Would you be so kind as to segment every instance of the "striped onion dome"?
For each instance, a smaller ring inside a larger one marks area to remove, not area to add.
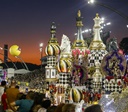
[[[57,68],[58,72],[63,73],[70,73],[72,68],[72,61],[71,57],[66,57],[62,56],[57,64]]]
[[[45,49],[45,52],[47,56],[55,56],[60,54],[60,49],[59,44],[56,37],[55,38],[56,31],[56,27],[54,21],[51,26],[51,37],[48,43],[48,44]]]
[[[82,91],[76,88],[72,88],[70,91],[70,99],[74,101],[72,102],[76,102],[76,103],[80,102],[83,98]]]

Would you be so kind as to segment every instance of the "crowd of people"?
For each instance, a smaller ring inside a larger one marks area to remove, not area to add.
[[[70,103],[61,103],[58,105],[52,105],[52,104],[51,100],[45,97],[45,94],[40,93],[31,91],[29,91],[25,94],[26,93],[21,93],[18,86],[16,86],[16,82],[14,81],[13,80],[8,88],[6,85],[6,81],[2,81],[1,83],[0,90],[0,94],[1,98],[0,99],[1,104],[0,108],[0,112],[77,112],[76,109],[76,104]],[[96,111],[97,112],[102,112],[100,105],[96,104],[98,105],[94,105],[90,106],[83,110],[80,111],[82,112],[92,112]],[[94,111],[93,110],[94,108]]]

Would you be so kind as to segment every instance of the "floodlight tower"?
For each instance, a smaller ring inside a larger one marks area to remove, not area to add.
[[[41,62],[41,71],[42,69],[42,63],[43,51],[43,45],[45,44],[41,43],[39,45],[40,55],[41,53],[41,60],[40,58]]]

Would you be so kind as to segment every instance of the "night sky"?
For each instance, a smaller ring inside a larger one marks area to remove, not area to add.
[[[58,39],[59,43],[60,43],[62,35],[64,34],[68,36],[72,42],[74,41],[75,37],[74,33],[78,32],[77,31],[76,24],[76,18],[77,12],[80,8],[83,19],[83,30],[88,29],[92,29],[94,24],[93,18],[95,17],[96,13],[99,13],[99,16],[105,18],[105,22],[109,22],[113,23],[109,26],[105,27],[106,32],[107,30],[111,31],[111,37],[117,37],[118,41],[119,42],[120,42],[122,38],[128,36],[128,29],[126,26],[128,23],[128,19],[123,18],[123,17],[111,10],[102,6],[96,5],[89,5],[86,0],[0,0],[0,46],[3,47],[5,43],[6,44],[10,47],[15,44],[19,46],[22,50],[20,57],[26,62],[37,64],[40,64],[40,58],[39,43],[43,42],[44,44],[44,49],[47,44],[49,39],[50,39],[50,27],[52,22],[55,22],[57,27],[56,36]],[[99,2],[106,5],[116,9],[117,10],[127,16],[128,16],[128,0],[96,0]],[[15,57],[9,55],[9,58],[13,60],[14,61],[20,61],[19,59],[13,58]],[[85,37],[89,34],[84,34],[84,38]],[[3,58],[3,56],[1,54],[0,58],[4,59]],[[0,51],[2,54],[3,52],[4,51]]]

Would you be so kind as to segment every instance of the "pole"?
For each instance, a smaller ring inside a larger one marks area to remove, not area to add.
[[[4,46],[4,50],[3,48],[4,52],[4,62],[7,62],[8,60],[7,61],[8,57],[8,45],[6,43]]]
[[[41,55],[41,60],[40,58],[41,64],[41,71],[42,69],[42,59],[43,47],[43,43],[41,43],[39,44],[40,50],[39,48]]]
[[[29,72],[29,70],[26,64],[23,59],[19,56],[15,56],[18,58],[22,61],[27,71],[28,70]]]
[[[43,51],[41,47],[41,71],[42,69],[42,51]]]

